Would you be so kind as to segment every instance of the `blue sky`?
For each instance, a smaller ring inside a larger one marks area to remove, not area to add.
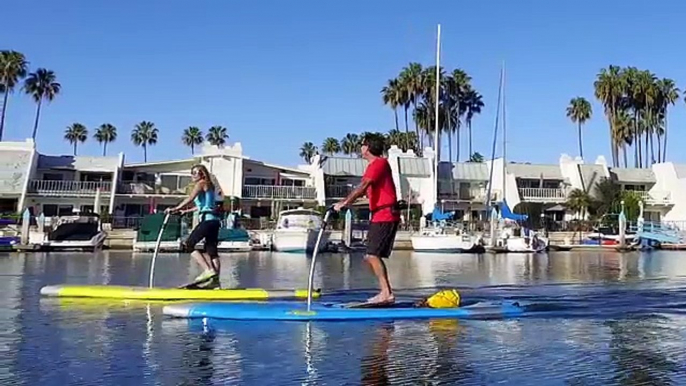
[[[490,157],[500,65],[506,63],[508,160],[557,164],[561,152],[577,155],[576,128],[565,116],[565,108],[573,96],[584,96],[593,102],[594,116],[584,129],[584,152],[591,163],[599,153],[610,159],[607,124],[600,105],[594,100],[592,84],[599,69],[610,64],[636,66],[675,80],[679,88],[686,88],[686,58],[678,46],[686,3],[660,0],[630,6],[619,0],[561,2],[557,1],[436,1],[426,4],[415,1],[332,2],[310,1],[224,1],[174,2],[158,0],[39,2],[4,1],[0,47],[25,52],[32,68],[45,67],[55,71],[63,87],[62,95],[43,109],[37,142],[39,151],[52,154],[71,153],[71,147],[63,138],[64,129],[73,122],[84,123],[92,131],[103,122],[116,125],[120,138],[108,147],[109,154],[125,151],[127,162],[142,161],[142,151],[130,144],[130,131],[139,120],[152,120],[160,130],[159,143],[148,151],[149,160],[177,159],[191,154],[180,142],[182,130],[192,124],[205,130],[214,124],[228,127],[229,143],[242,142],[245,154],[253,158],[291,166],[300,163],[298,148],[307,140],[319,145],[326,136],[343,137],[347,132],[388,131],[394,127],[393,111],[381,103],[380,88],[412,60],[428,66],[435,63],[436,24],[442,24],[442,65],[450,69],[460,67],[472,75],[474,87],[483,94],[486,107],[473,124],[475,150]],[[36,107],[28,97],[16,92],[9,101],[5,140],[22,140],[30,135]],[[670,133],[669,160],[686,163],[686,153],[677,151],[686,144],[682,131],[686,121],[686,105],[682,97],[669,115]],[[92,138],[79,148],[79,154],[101,155],[101,149]]]

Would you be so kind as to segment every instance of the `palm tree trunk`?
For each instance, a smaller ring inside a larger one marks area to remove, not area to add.
[[[583,157],[582,138],[582,125],[580,121],[578,124],[578,136],[579,146],[580,156],[583,161]]]
[[[626,145],[627,144],[623,145],[623,149],[624,165],[625,168],[628,168],[628,161],[627,154]]]
[[[653,136],[651,132],[650,139],[650,143],[651,163],[651,167],[655,162],[655,156],[654,145]]]
[[[191,150],[193,156],[194,154],[194,144],[191,144]]]
[[[73,155],[76,156],[77,154],[77,141],[74,141],[73,146]]]
[[[147,162],[147,147],[145,143],[143,143],[144,155],[144,162]]]
[[[103,143],[103,156],[106,156],[106,151],[107,143],[105,140]]]
[[[649,138],[650,128],[648,127],[646,127],[645,140],[645,150],[644,154],[645,158],[645,167],[649,167],[648,148],[649,150]]]
[[[459,162],[460,154],[460,127],[459,120],[456,125],[456,162]]]
[[[405,132],[407,133],[409,131],[408,122],[408,107],[406,104],[404,108],[405,124]]]
[[[9,91],[9,87],[7,87],[4,94],[4,98],[3,102],[2,111],[0,118],[0,141],[2,141],[3,134],[4,130],[4,125],[8,100]]]
[[[667,146],[667,141],[668,125],[666,116],[666,110],[665,112],[665,121],[664,140],[662,150],[662,162],[665,162],[666,160]]]
[[[640,157],[639,153],[641,148],[640,144],[640,137],[638,131],[638,123],[637,114],[635,111],[634,116],[634,128],[633,132],[634,142],[634,167],[639,168],[639,161]]]
[[[469,134],[469,155],[470,159],[473,153],[472,148],[472,131],[471,120],[470,118],[467,122]]]
[[[656,133],[657,141],[656,139],[657,145],[657,152],[658,156],[657,159],[658,163],[662,162],[661,151],[661,136],[658,131],[658,133]]]
[[[36,117],[33,130],[32,137],[33,141],[35,142],[37,131],[39,121],[42,98],[38,100],[37,106]]]
[[[396,130],[399,131],[398,117],[397,112],[397,108],[394,109],[395,124]]]
[[[448,161],[451,162],[452,162],[452,133],[449,129],[448,134],[449,154],[449,157]]]

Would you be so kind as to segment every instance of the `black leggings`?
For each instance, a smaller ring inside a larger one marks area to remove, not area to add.
[[[204,252],[208,254],[212,258],[219,258],[218,251],[218,235],[221,224],[219,220],[208,220],[204,221],[201,221],[193,230],[184,243],[185,251],[190,253],[194,250],[196,245],[204,238]]]

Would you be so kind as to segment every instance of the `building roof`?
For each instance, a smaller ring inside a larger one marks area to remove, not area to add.
[[[321,163],[323,171],[325,175],[340,176],[363,176],[367,165],[367,161],[361,158],[333,157],[322,157],[323,159]]]
[[[506,165],[508,173],[514,174],[516,178],[534,179],[555,180],[565,180],[561,172],[559,165],[529,164],[510,163]]]
[[[119,157],[102,157],[80,156],[56,156],[44,155],[40,154],[38,158],[38,169],[55,169],[80,171],[103,172],[115,172],[119,165]]]
[[[656,179],[655,175],[652,169],[634,168],[611,168],[610,171],[612,178],[618,182],[625,183],[655,183]]]
[[[489,169],[487,163],[482,163],[462,162],[458,163],[440,162],[438,173],[441,180],[451,179],[466,181],[489,181]]]
[[[583,185],[583,189],[587,192],[593,192],[593,186],[594,186],[602,181],[602,179],[607,177],[606,173],[606,169],[604,165],[594,164],[579,164],[579,169],[582,180]]]
[[[432,173],[432,166],[428,159],[420,158],[398,157],[399,168],[399,172],[403,175],[411,176],[415,176],[430,177]]]
[[[24,182],[28,173],[32,155],[31,151],[13,150],[3,150],[0,153],[0,194],[21,195],[24,187]]]

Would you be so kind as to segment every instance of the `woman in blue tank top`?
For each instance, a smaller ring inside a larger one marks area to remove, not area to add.
[[[209,173],[204,165],[195,165],[191,170],[192,179],[195,185],[188,197],[175,207],[166,209],[164,213],[185,213],[199,211],[199,223],[184,242],[184,250],[191,253],[191,255],[204,271],[194,279],[193,284],[207,288],[215,288],[219,287],[220,262],[218,252],[218,236],[221,225],[220,216],[216,209],[215,193],[216,188],[210,177]],[[204,251],[199,251],[194,247],[204,238]],[[193,201],[194,207],[183,209]]]

